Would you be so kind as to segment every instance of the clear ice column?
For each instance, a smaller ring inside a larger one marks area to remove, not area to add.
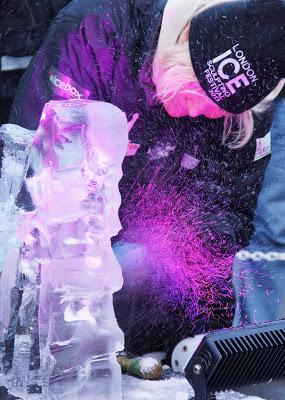
[[[0,133],[3,150],[3,154],[1,162],[0,189],[0,272],[4,271],[3,270],[7,254],[9,248],[14,246],[15,234],[18,222],[16,199],[19,193],[25,178],[29,164],[29,158],[34,132],[12,124],[7,124],[0,127]]]
[[[8,354],[10,349],[7,350],[4,345],[7,340],[7,334],[10,317],[13,312],[13,307],[20,298],[19,277],[18,264],[21,244],[17,237],[16,233],[19,223],[19,217],[18,208],[16,205],[16,199],[24,182],[29,164],[30,153],[34,132],[12,124],[7,124],[0,127],[0,132],[3,149],[1,164],[0,191],[0,342],[1,346],[0,357],[0,362],[1,378],[2,384],[6,384],[3,372],[6,372],[11,366],[12,355]]]
[[[39,307],[39,335],[43,400],[121,400],[121,370],[116,361],[115,352],[123,349],[123,335],[117,324],[113,308],[112,294],[122,287],[122,274],[111,247],[110,238],[118,233],[121,228],[118,213],[121,199],[118,188],[118,183],[122,175],[121,165],[127,149],[128,141],[128,126],[125,114],[113,105],[96,101],[70,100],[66,101],[52,101],[46,104],[35,139],[35,143],[42,158],[42,171],[26,181],[37,210],[33,223],[39,233],[39,247],[34,250],[41,267],[41,281]]]

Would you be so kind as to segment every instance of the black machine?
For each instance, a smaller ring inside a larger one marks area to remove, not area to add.
[[[276,321],[236,328],[225,329],[207,334],[196,351],[186,367],[185,372],[187,379],[195,391],[195,400],[212,400],[216,399],[216,393],[231,390],[245,391],[239,390],[253,385],[270,384],[269,382],[279,381],[285,378],[285,319]],[[285,385],[281,398],[285,398]],[[272,399],[279,398],[273,395]]]

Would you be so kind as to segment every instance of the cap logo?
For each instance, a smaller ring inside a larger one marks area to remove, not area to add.
[[[230,97],[236,93],[239,88],[248,86],[257,81],[258,79],[255,72],[251,66],[244,53],[239,47],[239,42],[230,49],[207,62],[208,67],[204,72],[206,79],[209,84],[208,94],[217,102],[221,102],[225,97]]]
[[[282,77],[285,77],[284,55],[282,49],[285,43],[284,25],[285,11],[285,0],[226,0],[197,11],[191,20],[188,39],[190,56],[195,74],[202,88],[210,99],[214,101],[218,106],[227,112],[234,114],[239,114],[251,109],[268,96],[276,86]]]

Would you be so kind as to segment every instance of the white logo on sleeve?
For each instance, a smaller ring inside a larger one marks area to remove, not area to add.
[[[74,81],[70,77],[66,76],[58,71],[57,72],[53,66],[49,73],[49,79],[53,86],[54,86],[54,90],[55,94],[61,97],[66,98],[84,99],[89,98],[91,92],[81,87]]]
[[[271,136],[270,131],[262,138],[260,138],[256,139],[256,150],[255,154],[254,161],[257,161],[271,153]]]
[[[184,154],[181,161],[181,167],[186,168],[184,169],[192,170],[196,168],[200,162],[200,160],[186,153],[184,153]]]

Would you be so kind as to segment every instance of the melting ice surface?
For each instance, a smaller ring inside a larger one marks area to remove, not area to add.
[[[44,400],[114,400],[121,400],[121,373],[115,358],[115,352],[123,348],[123,335],[119,328],[113,311],[112,294],[123,286],[121,271],[112,251],[110,237],[116,235],[121,227],[118,215],[120,200],[118,183],[122,175],[121,165],[128,146],[128,127],[125,114],[111,104],[85,100],[50,101],[45,105],[39,127],[35,135],[32,162],[36,175],[26,180],[35,208],[34,212],[22,213],[18,229],[18,235],[21,251],[20,257],[13,259],[13,267],[5,265],[1,279],[12,271],[18,292],[16,298],[10,293],[1,292],[0,303],[4,299],[12,311],[13,318],[9,319],[3,311],[0,316],[2,330],[2,381],[11,392],[25,400],[29,400],[32,392],[43,392],[37,396]]]
[[[0,127],[0,132],[3,149],[0,179],[0,273],[1,277],[0,284],[0,337],[2,332],[3,326],[7,327],[10,311],[10,290],[16,286],[17,271],[16,271],[19,254],[19,241],[16,234],[16,230],[19,223],[19,217],[18,210],[15,203],[15,200],[20,190],[26,175],[29,163],[29,158],[34,132],[20,127],[13,124],[5,124]]]

